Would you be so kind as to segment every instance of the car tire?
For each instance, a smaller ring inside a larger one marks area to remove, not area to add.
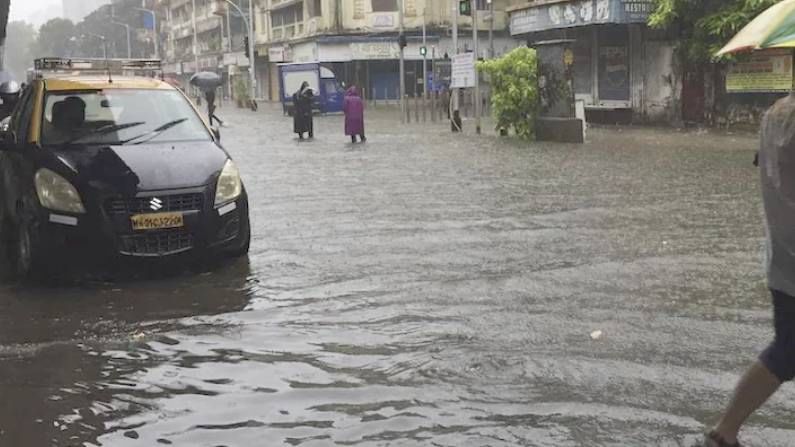
[[[4,206],[0,203],[0,282],[6,282],[14,279],[15,275],[14,253],[15,249],[14,243],[14,234],[12,226],[10,223]]]
[[[232,250],[228,253],[231,258],[239,258],[247,255],[250,251],[251,233],[250,223],[246,222],[244,225],[243,232],[240,238],[240,246]]]
[[[17,278],[24,281],[38,279],[44,272],[44,264],[43,251],[41,247],[39,228],[38,224],[34,219],[21,221],[17,227],[16,236],[17,234],[14,257]]]

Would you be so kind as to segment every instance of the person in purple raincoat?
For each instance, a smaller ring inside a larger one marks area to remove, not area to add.
[[[345,115],[345,134],[351,137],[352,143],[357,143],[357,134],[363,143],[366,141],[364,129],[364,104],[360,96],[356,87],[352,86],[346,92],[343,104],[343,111]]]

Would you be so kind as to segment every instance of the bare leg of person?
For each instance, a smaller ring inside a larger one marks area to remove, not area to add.
[[[740,429],[745,421],[774,394],[781,384],[778,378],[772,373],[762,363],[757,361],[742,378],[738,384],[731,402],[727,410],[713,431],[728,444],[736,444]]]

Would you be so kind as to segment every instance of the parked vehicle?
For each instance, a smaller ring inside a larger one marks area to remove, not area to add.
[[[88,261],[141,258],[192,259],[204,256],[241,256],[249,252],[250,232],[247,194],[234,162],[220,144],[220,133],[210,128],[183,93],[162,80],[145,77],[125,77],[100,71],[74,75],[75,68],[88,71],[94,61],[50,59],[35,61],[41,71],[25,89],[0,138],[0,233],[20,277],[38,276]],[[113,60],[129,70],[136,62]]]
[[[294,108],[292,95],[299,90],[303,82],[307,82],[315,95],[313,109],[321,113],[332,113],[341,112],[344,98],[344,89],[341,83],[337,81],[336,77],[332,70],[317,63],[292,63],[290,64],[279,64],[280,95],[284,113],[292,116]]]

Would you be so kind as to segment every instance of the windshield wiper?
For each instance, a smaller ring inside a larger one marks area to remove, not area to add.
[[[126,144],[132,141],[143,139],[132,144],[140,144],[145,143],[152,140],[171,128],[176,126],[188,120],[188,118],[180,118],[166,123],[151,131],[128,139],[121,142],[121,144]]]
[[[106,125],[89,131],[68,140],[62,144],[70,144],[75,143],[87,137],[92,136],[99,136],[142,125],[146,123],[142,121],[134,122],[119,124]]]

